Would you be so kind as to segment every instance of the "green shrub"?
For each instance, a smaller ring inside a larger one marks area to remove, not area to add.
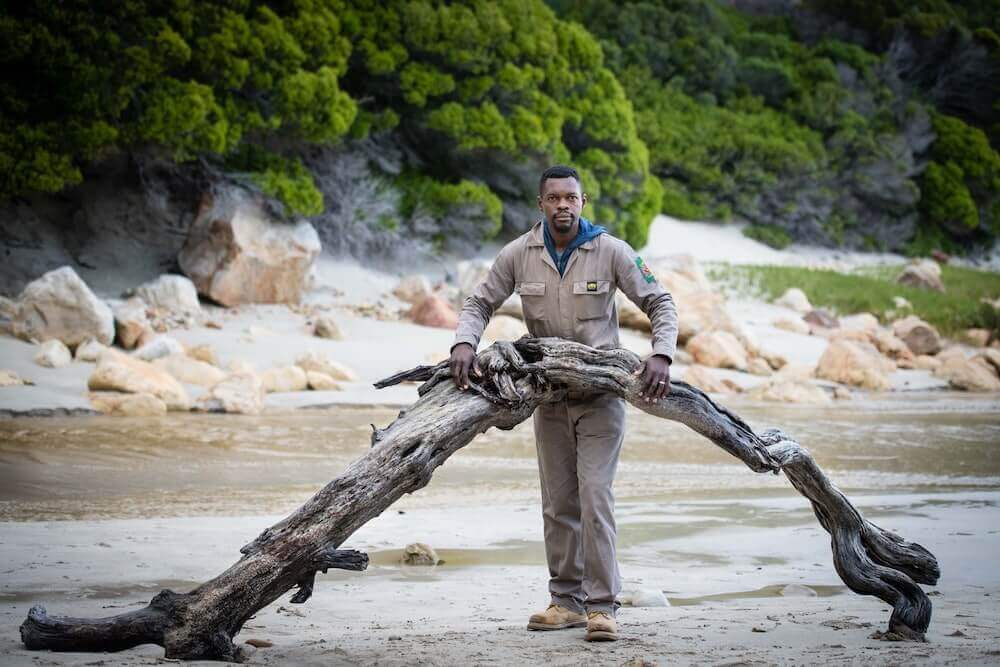
[[[781,228],[773,225],[748,225],[742,229],[743,235],[758,241],[776,249],[783,249],[790,245],[792,240],[788,232]]]

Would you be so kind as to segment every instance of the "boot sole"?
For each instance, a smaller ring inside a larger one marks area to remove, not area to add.
[[[614,633],[602,631],[594,631],[587,634],[585,638],[586,641],[617,641],[618,637],[617,633]]]
[[[581,627],[586,627],[587,623],[586,619],[581,621],[564,623],[562,624],[548,624],[533,622],[529,622],[527,626],[527,630],[547,631],[558,630]]]

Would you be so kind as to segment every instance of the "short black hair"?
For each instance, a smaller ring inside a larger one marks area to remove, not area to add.
[[[567,178],[572,177],[579,183],[582,191],[582,182],[576,169],[568,166],[560,165],[548,167],[542,174],[539,181],[539,194],[541,194],[546,180],[550,179]]]

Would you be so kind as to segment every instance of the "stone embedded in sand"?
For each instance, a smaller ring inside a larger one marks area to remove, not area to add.
[[[670,607],[669,602],[663,592],[658,589],[642,589],[631,591],[624,591],[619,597],[619,601],[623,606],[638,607]]]
[[[962,331],[958,337],[960,341],[975,347],[985,347],[989,345],[992,333],[989,329],[977,328],[971,328]]]
[[[132,352],[132,356],[143,361],[153,361],[157,359],[177,354],[186,354],[183,345],[175,339],[169,336],[159,335],[142,344],[139,348]]]
[[[879,351],[899,364],[904,364],[912,367],[915,356],[903,340],[899,338],[889,331],[881,330],[874,334],[873,341]]]
[[[306,371],[307,382],[309,389],[320,391],[336,391],[342,388],[327,374],[316,371]]]
[[[495,315],[490,321],[486,327],[483,334],[483,342],[490,343],[498,341],[514,341],[528,333],[526,325],[520,320],[506,315]]]
[[[807,381],[779,377],[760,384],[750,389],[746,395],[752,399],[773,402],[824,405],[832,402],[830,396],[821,388]]]
[[[110,307],[95,295],[73,269],[67,266],[46,273],[26,286],[18,300],[16,313],[11,326],[14,335],[26,341],[60,340],[70,348],[92,337],[103,344],[110,344],[114,338],[114,319]]]
[[[317,352],[310,352],[296,359],[295,365],[306,371],[315,371],[326,374],[335,380],[346,381],[350,382],[358,380],[355,372],[346,366],[329,358],[322,354]]]
[[[34,383],[23,379],[14,370],[0,369],[0,387],[28,385],[34,384]]]
[[[101,354],[109,348],[92,339],[89,339],[77,346],[74,355],[76,361],[92,363],[96,362]]]
[[[778,592],[785,597],[815,597],[819,594],[812,588],[801,584],[792,583],[785,586]]]
[[[840,318],[840,329],[850,331],[859,331],[867,333],[872,338],[881,328],[879,321],[872,313],[863,312]]]
[[[343,340],[344,337],[339,327],[333,317],[326,314],[317,317],[314,327],[314,335],[318,337],[334,340]]]
[[[731,368],[739,370],[746,370],[748,365],[747,353],[743,346],[733,333],[726,331],[707,331],[698,334],[687,342],[686,348],[698,364],[718,368]]]
[[[893,322],[893,331],[896,336],[904,341],[914,355],[935,354],[941,349],[941,340],[936,328],[914,315]]]
[[[493,316],[504,315],[523,320],[524,316],[523,311],[523,306],[520,295],[515,293],[506,299],[495,312]]]
[[[148,362],[130,356],[113,349],[107,349],[99,358],[96,367],[88,379],[88,388],[95,391],[105,390],[132,393],[149,393],[161,399],[167,406],[168,410],[189,410],[190,400],[182,385],[167,372]]]
[[[232,359],[227,366],[227,370],[232,374],[256,374],[256,370],[251,363],[241,359]]]
[[[33,356],[33,361],[38,365],[49,368],[60,368],[69,365],[72,361],[72,355],[70,351],[62,341],[53,339],[44,342],[37,346],[36,352]]]
[[[185,354],[174,354],[154,360],[153,364],[162,369],[181,382],[210,388],[227,377],[225,372],[212,365],[193,358]]]
[[[274,221],[253,198],[233,189],[208,200],[192,224],[186,242],[178,257],[181,269],[193,282],[199,293],[227,306],[245,303],[297,303],[303,294],[311,268],[321,249],[319,238],[312,225],[303,220],[293,224]]]
[[[88,396],[92,406],[101,413],[119,416],[159,416],[167,413],[167,406],[160,398],[148,393],[140,393],[136,394],[104,391],[90,392]]]
[[[434,566],[441,562],[435,550],[425,543],[411,543],[405,547],[402,559],[402,563],[407,565],[428,566]]]
[[[194,409],[198,411],[253,415],[257,415],[262,411],[265,392],[260,377],[251,372],[238,372],[230,375],[214,386],[196,401]]]
[[[989,364],[996,373],[1000,374],[1000,350],[993,348],[988,348],[976,354],[973,358],[973,360],[979,360]]]
[[[975,392],[991,392],[1000,391],[1000,379],[991,364],[985,360],[979,361],[957,356],[950,356],[934,371],[934,375],[948,381],[951,386],[958,389]]]
[[[218,367],[219,365],[218,359],[212,346],[208,344],[201,344],[187,348],[186,354],[193,359]]]
[[[810,311],[803,316],[803,320],[815,328],[826,329],[835,329],[839,328],[839,320],[827,310],[822,308],[818,308]]]
[[[788,363],[787,359],[781,354],[764,349],[758,350],[758,355],[765,360],[772,369],[777,371],[783,369]]]
[[[136,347],[140,339],[148,332],[152,331],[151,324],[147,316],[146,303],[137,297],[133,297],[113,308],[115,322],[116,334],[116,341],[123,349],[130,350]]]
[[[853,394],[846,387],[840,386],[834,387],[833,395],[834,399],[841,400],[850,400],[853,398]]]
[[[392,294],[401,300],[412,305],[416,305],[432,294],[431,286],[428,280],[425,276],[418,274],[414,274],[403,278],[392,291]]]
[[[839,339],[831,342],[820,358],[815,372],[817,377],[876,391],[888,390],[891,386],[887,374],[895,370],[895,364],[881,355],[871,343]]]
[[[945,291],[941,278],[941,268],[934,260],[917,260],[905,267],[896,280],[898,284],[941,292]]]
[[[921,370],[928,370],[933,371],[941,365],[942,361],[938,357],[927,355],[917,355],[913,361],[913,368]]]
[[[285,366],[266,370],[260,375],[265,392],[270,393],[278,393],[304,391],[308,389],[308,382],[306,371],[298,366]]]
[[[419,325],[454,330],[457,326],[458,318],[456,312],[448,302],[436,295],[430,295],[410,310],[409,317],[413,322]]]
[[[141,285],[135,289],[135,296],[150,306],[174,314],[196,315],[201,313],[201,307],[196,287],[188,277],[174,274],[163,274],[157,278]]]
[[[779,329],[802,335],[810,335],[811,329],[808,323],[801,319],[783,318],[779,318],[773,322],[773,326]]]
[[[792,287],[787,289],[775,302],[776,305],[787,307],[801,314],[806,314],[814,309],[805,293],[799,288]]]

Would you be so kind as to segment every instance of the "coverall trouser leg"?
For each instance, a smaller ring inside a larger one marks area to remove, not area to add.
[[[574,611],[606,611],[614,615],[620,590],[620,577],[616,557],[613,482],[624,436],[624,402],[611,393],[539,406],[533,414],[541,484],[545,548],[550,577],[549,589],[552,601]]]

